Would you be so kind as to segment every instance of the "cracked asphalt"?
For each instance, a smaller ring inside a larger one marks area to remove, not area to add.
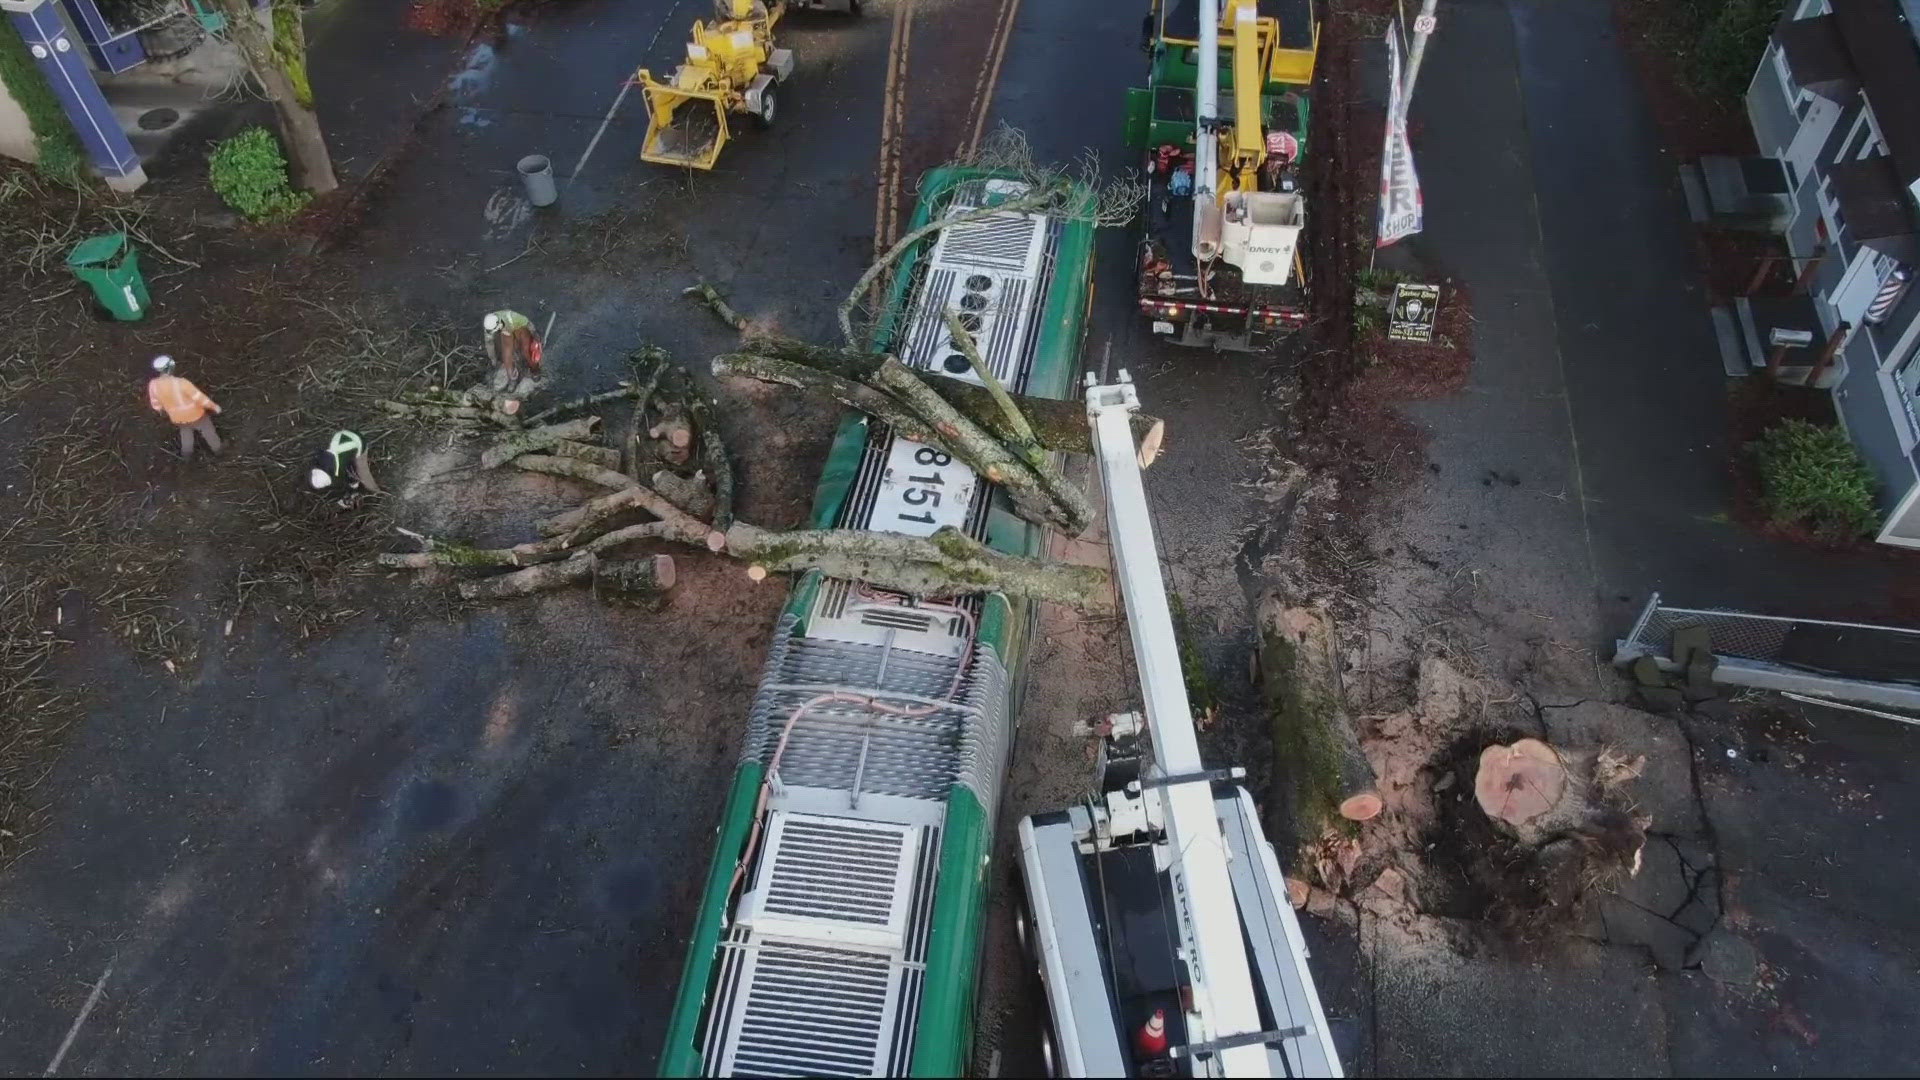
[[[1458,276],[1474,295],[1476,364],[1463,394],[1407,408],[1427,432],[1430,468],[1383,539],[1476,584],[1464,606],[1485,642],[1488,669],[1550,701],[1615,697],[1613,676],[1561,659],[1557,642],[1605,658],[1654,589],[1680,604],[1896,623],[1908,582],[1883,559],[1827,556],[1752,534],[1731,523],[1725,392],[1676,178],[1605,0],[1454,0],[1430,48],[1413,116],[1428,228],[1380,261],[1433,277]],[[1355,971],[1366,993],[1333,992],[1368,1028],[1358,1065],[1377,1074],[1752,1075],[1884,1074],[1912,1071],[1902,1034],[1920,1022],[1920,920],[1908,894],[1920,875],[1920,844],[1909,827],[1920,795],[1920,730],[1872,716],[1754,697],[1710,703],[1678,722],[1595,705],[1545,712],[1548,732],[1577,741],[1614,739],[1651,755],[1640,790],[1655,821],[1645,870],[1606,904],[1572,963],[1543,965],[1475,959],[1453,972],[1416,965],[1392,971],[1366,949],[1335,939],[1321,961]],[[1520,485],[1481,485],[1487,469],[1518,475]]]

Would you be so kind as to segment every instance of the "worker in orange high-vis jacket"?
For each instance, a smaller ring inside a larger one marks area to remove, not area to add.
[[[149,404],[154,411],[164,413],[178,429],[182,459],[190,459],[194,454],[196,433],[213,453],[220,454],[223,445],[208,413],[219,414],[222,408],[188,380],[175,374],[175,362],[171,356],[162,355],[154,358],[152,368],[155,374],[148,384]]]

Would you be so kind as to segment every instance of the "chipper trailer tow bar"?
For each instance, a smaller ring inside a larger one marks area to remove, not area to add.
[[[1139,676],[1143,712],[1110,717],[1097,768],[1098,787],[1079,806],[1023,818],[1018,829],[1025,902],[1015,929],[1037,964],[1049,1009],[1044,1048],[1051,1074],[1071,1076],[1342,1076],[1274,850],[1264,837],[1251,798],[1238,782],[1242,769],[1208,769],[1200,757],[1129,416],[1139,408],[1135,389],[1123,371],[1115,385],[1088,385],[1086,399],[1105,493],[1112,554]]]
[[[729,113],[749,116],[761,127],[771,126],[778,113],[779,88],[792,75],[794,63],[793,51],[774,45],[774,30],[790,9],[834,9],[858,15],[861,0],[714,0],[714,22],[694,21],[685,57],[667,80],[658,80],[648,68],[639,69],[634,78],[643,90],[650,121],[640,157],[648,162],[711,170],[731,135]]]

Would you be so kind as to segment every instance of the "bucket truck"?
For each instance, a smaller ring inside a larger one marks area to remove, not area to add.
[[[1184,345],[1251,351],[1264,349],[1305,323],[1309,311],[1302,242],[1308,214],[1301,179],[1318,30],[1312,0],[1153,0],[1146,24],[1150,64],[1147,88],[1129,91],[1129,143],[1141,152],[1149,186],[1138,256],[1138,304],[1156,333]],[[1223,109],[1223,89],[1232,107]]]
[[[1045,992],[1049,1022],[1043,1047],[1053,1076],[1341,1076],[1341,1069],[1307,963],[1307,953],[1277,859],[1236,769],[1208,769],[1200,756],[1129,417],[1139,407],[1135,389],[1123,371],[1114,385],[1088,385],[1086,398],[1105,495],[1111,547],[1140,681],[1141,711],[1107,718],[1093,791],[1077,806],[1025,818],[1018,824],[1023,901],[1015,930],[1036,963]]]

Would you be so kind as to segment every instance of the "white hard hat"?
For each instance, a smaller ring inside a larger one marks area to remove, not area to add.
[[[488,313],[483,320],[483,327],[486,331],[491,332],[499,330],[502,322],[500,316],[496,313]]]
[[[174,359],[169,355],[162,354],[154,357],[151,363],[152,369],[158,373],[164,373],[173,369],[175,365]]]
[[[316,490],[324,490],[332,485],[333,478],[327,471],[319,468],[311,468],[309,476],[310,486]]]

